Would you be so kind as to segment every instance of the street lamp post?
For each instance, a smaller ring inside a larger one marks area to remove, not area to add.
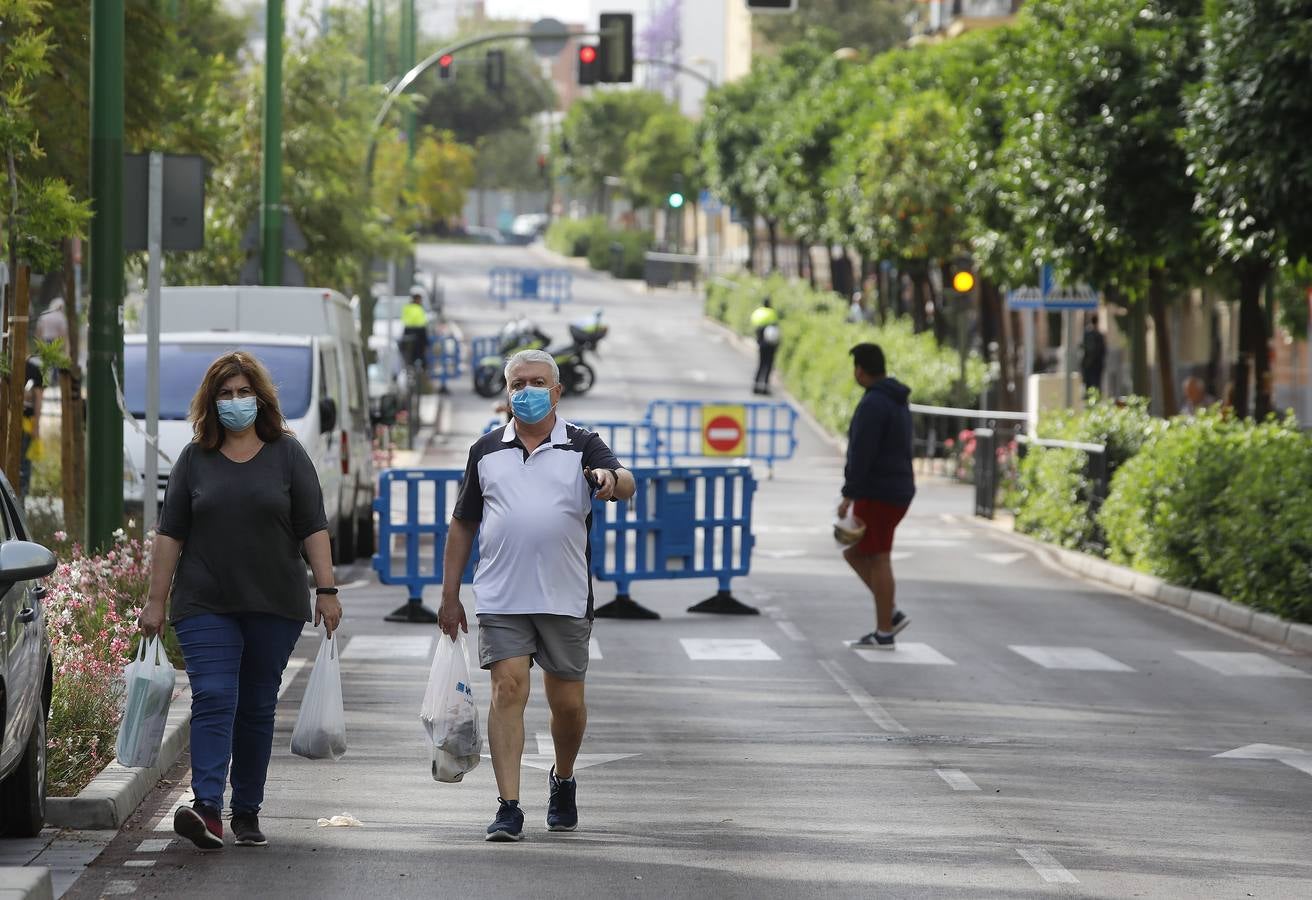
[[[283,254],[281,207],[282,169],[282,41],[283,35],[282,0],[266,0],[266,42],[263,146],[262,197],[260,239],[262,258],[262,283],[267,286],[281,286]]]

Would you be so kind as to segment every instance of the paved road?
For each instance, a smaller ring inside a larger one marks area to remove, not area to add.
[[[766,612],[756,618],[691,616],[683,609],[712,592],[711,582],[638,583],[634,597],[663,614],[661,622],[599,621],[588,687],[591,721],[580,771],[581,830],[549,835],[543,826],[550,741],[529,739],[524,801],[530,828],[523,844],[485,844],[480,838],[496,807],[491,765],[483,765],[458,786],[431,781],[417,715],[433,633],[381,621],[405,594],[368,580],[346,591],[343,664],[350,750],[337,764],[295,759],[286,748],[309,666],[293,674],[282,708],[263,821],[273,846],[204,856],[173,840],[166,830],[187,775],[156,793],[67,895],[165,897],[595,897],[1144,896],[1307,897],[1312,879],[1312,681],[1312,661],[1050,570],[1023,549],[961,517],[972,501],[962,487],[926,483],[897,539],[900,601],[914,621],[894,654],[851,650],[842,642],[869,630],[872,610],[826,534],[842,460],[832,444],[806,427],[798,456],[759,486],[754,571],[734,591]],[[754,363],[706,323],[692,295],[642,292],[598,276],[579,274],[573,311],[538,314],[548,331],[564,335],[564,320],[602,304],[611,323],[593,395],[565,402],[563,413],[577,418],[634,417],[652,396],[747,399]],[[493,330],[505,316],[482,298],[488,265],[542,261],[541,250],[425,247],[421,263],[441,267],[452,313],[471,335]],[[461,383],[451,396],[447,436],[429,461],[455,467],[492,407]],[[318,828],[315,819],[346,811],[361,819],[362,828]],[[527,732],[546,732],[546,708],[535,685]],[[1295,750],[1246,752],[1289,760],[1217,756],[1258,743]],[[312,660],[318,640],[307,632],[296,659]],[[475,693],[485,703],[487,678],[477,678]]]

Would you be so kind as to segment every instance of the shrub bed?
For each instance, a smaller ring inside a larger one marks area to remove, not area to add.
[[[1149,442],[1115,474],[1111,495],[1098,518],[1107,536],[1109,558],[1177,584],[1217,592],[1233,600],[1298,621],[1312,621],[1312,438],[1288,424],[1272,421],[1257,425],[1209,413],[1195,418],[1178,418],[1157,430]]]
[[[966,389],[958,385],[960,362],[956,350],[939,346],[932,333],[915,334],[908,319],[877,326],[867,323],[851,323],[846,320],[847,305],[835,294],[813,290],[805,283],[776,275],[765,279],[746,276],[720,278],[708,284],[705,311],[740,334],[751,336],[750,315],[768,295],[780,316],[781,341],[776,365],[789,389],[829,430],[845,434],[852,411],[863,393],[852,377],[853,368],[848,349],[859,342],[877,342],[885,351],[890,374],[912,388],[912,401],[927,404],[967,404],[984,388],[987,367],[974,354],[968,359]]]
[[[1079,450],[1033,447],[1020,463],[1016,503],[1016,530],[1067,548],[1102,553],[1097,523],[1090,509],[1094,489],[1087,470],[1087,455]],[[1107,445],[1109,478],[1148,441],[1161,424],[1148,413],[1146,401],[1136,397],[1123,407],[1109,401],[1094,401],[1081,412],[1061,411],[1042,417],[1036,430],[1038,437]]]

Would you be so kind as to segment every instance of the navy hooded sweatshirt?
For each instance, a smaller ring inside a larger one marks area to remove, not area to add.
[[[849,427],[847,457],[842,496],[853,499],[872,499],[899,506],[909,505],[915,493],[912,459],[912,419],[908,404],[910,389],[892,377],[884,377],[867,388],[854,413]]]

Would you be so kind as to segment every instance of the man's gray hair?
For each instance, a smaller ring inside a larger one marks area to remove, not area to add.
[[[552,374],[552,384],[558,383],[560,378],[558,365],[551,354],[539,349],[530,349],[520,351],[512,356],[506,363],[504,371],[505,378],[508,384],[512,369],[522,364],[537,363],[544,363],[550,366]]]

